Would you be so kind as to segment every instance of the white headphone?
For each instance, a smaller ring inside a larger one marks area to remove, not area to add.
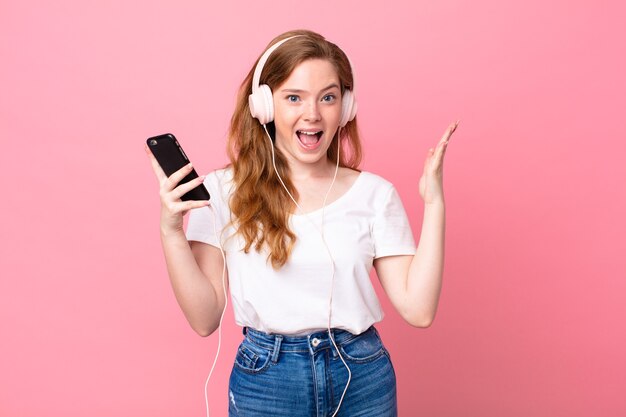
[[[249,106],[252,117],[257,118],[262,125],[264,125],[274,120],[274,111],[272,91],[267,84],[259,85],[261,73],[265,64],[271,53],[288,40],[305,35],[296,35],[279,41],[266,50],[259,60],[254,72],[252,83],[252,94],[249,95]],[[341,116],[339,126],[343,127],[350,121],[354,119],[357,110],[356,95],[356,79],[352,65],[348,57],[353,79],[352,91],[347,89],[343,92]]]

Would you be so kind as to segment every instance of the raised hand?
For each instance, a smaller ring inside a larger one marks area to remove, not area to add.
[[[424,170],[419,182],[419,189],[420,195],[426,204],[444,203],[443,184],[443,161],[446,149],[450,138],[452,134],[457,128],[459,120],[449,126],[435,148],[430,148],[424,165]]]

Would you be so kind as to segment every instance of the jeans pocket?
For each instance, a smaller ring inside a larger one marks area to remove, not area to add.
[[[374,329],[370,329],[341,345],[340,350],[343,358],[355,362],[362,363],[371,361],[383,355],[385,351],[382,341]]]
[[[235,359],[234,365],[239,369],[245,372],[252,373],[258,373],[264,370],[269,366],[271,357],[271,351],[262,347],[254,345],[246,339],[244,339],[239,346]]]

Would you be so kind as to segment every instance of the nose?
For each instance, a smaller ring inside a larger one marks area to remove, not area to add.
[[[318,104],[317,100],[312,100],[308,102],[304,111],[304,120],[307,121],[317,121],[321,120],[321,115],[319,111]]]

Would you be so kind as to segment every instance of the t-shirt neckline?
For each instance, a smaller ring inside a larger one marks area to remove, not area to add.
[[[342,203],[345,200],[353,193],[357,186],[362,180],[364,172],[360,171],[356,179],[349,189],[340,196],[335,200],[324,207],[311,211],[307,213],[300,213],[300,209],[297,209],[296,213],[291,214],[292,217],[297,218],[303,218],[306,216],[316,215],[322,212],[323,209],[326,212],[331,208]]]

